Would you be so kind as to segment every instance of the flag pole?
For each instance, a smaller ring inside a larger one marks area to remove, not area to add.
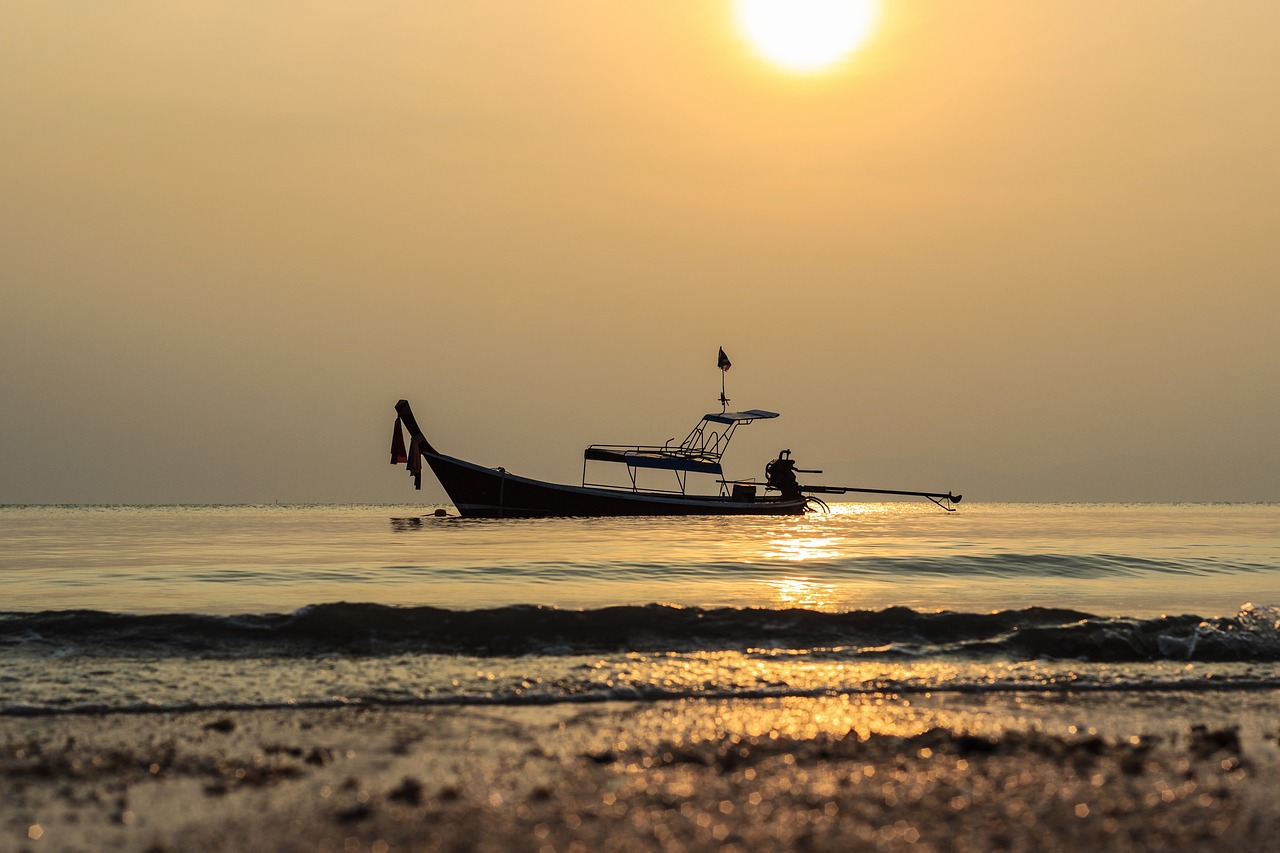
[[[725,375],[732,364],[721,346],[718,352],[717,365],[722,374],[722,389],[720,397],[720,401],[722,404],[722,413],[727,411],[727,404],[729,400],[726,395],[725,388]]]

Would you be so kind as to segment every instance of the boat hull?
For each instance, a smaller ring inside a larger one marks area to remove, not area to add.
[[[462,517],[487,518],[658,516],[694,515],[797,515],[805,512],[805,498],[790,499],[768,496],[749,501],[737,500],[727,496],[701,496],[653,493],[616,489],[571,486],[549,483],[513,475],[502,469],[487,468],[431,451],[423,451],[423,456]]]

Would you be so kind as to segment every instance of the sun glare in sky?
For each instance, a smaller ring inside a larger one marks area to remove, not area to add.
[[[799,72],[817,71],[839,62],[859,47],[868,37],[875,22],[877,0],[735,0],[736,16],[741,31],[757,52],[773,63],[788,70]]]

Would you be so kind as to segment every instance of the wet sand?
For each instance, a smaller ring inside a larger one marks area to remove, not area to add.
[[[1280,691],[1241,691],[875,696],[810,699],[739,699],[522,707],[486,706],[69,715],[0,718],[0,850],[272,851],[601,850],[1134,850],[1273,849],[1280,826]]]

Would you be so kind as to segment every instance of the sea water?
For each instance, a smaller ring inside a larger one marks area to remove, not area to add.
[[[831,512],[779,518],[471,520],[437,516],[425,506],[185,507],[0,507],[0,714],[381,704],[513,703],[930,691],[1239,690],[1280,686],[1280,505],[1133,505],[965,504],[950,514],[926,502],[835,504]]]

